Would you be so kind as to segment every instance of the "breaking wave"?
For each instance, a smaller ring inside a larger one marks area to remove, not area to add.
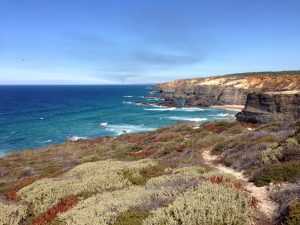
[[[198,122],[205,121],[208,119],[206,118],[199,118],[185,117],[167,117],[167,118],[172,120],[187,121]]]

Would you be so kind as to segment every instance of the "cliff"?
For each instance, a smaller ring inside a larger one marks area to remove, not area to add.
[[[255,123],[259,123],[261,124],[274,122],[285,121],[294,121],[300,119],[300,91],[287,91],[283,92],[277,92],[255,93],[249,93],[247,99],[246,104],[244,110],[236,115],[237,120],[245,122]]]
[[[271,72],[239,74],[228,75],[215,77],[192,79],[177,80],[157,85],[157,89],[163,98],[186,99],[186,106],[202,106],[206,107],[220,105],[245,105],[244,109],[241,113],[237,114],[237,119],[242,122],[261,123],[259,124],[284,121],[294,121],[300,119],[300,101],[299,97],[300,89],[300,71],[286,71],[282,72]]]
[[[278,74],[272,75],[264,73],[252,73],[248,75],[231,75],[215,77],[192,79],[177,80],[165,83],[158,84],[157,89],[163,98],[179,98],[187,100],[187,105],[194,106],[231,105],[245,105],[247,100],[247,96],[249,93],[258,92],[260,93],[269,92],[300,90],[300,72],[296,76],[294,70],[291,76],[289,72],[281,72]]]

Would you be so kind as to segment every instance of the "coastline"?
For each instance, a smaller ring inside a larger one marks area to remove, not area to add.
[[[210,108],[216,108],[229,110],[239,112],[241,112],[244,108],[246,106],[242,105],[217,105],[213,106],[210,106]]]

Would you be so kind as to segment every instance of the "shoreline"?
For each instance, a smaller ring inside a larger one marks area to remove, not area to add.
[[[213,106],[210,106],[210,108],[216,108],[229,110],[239,112],[241,112],[244,108],[246,106],[242,105],[217,105]]]
[[[57,144],[61,144],[69,142],[75,142],[75,143],[82,140],[92,140],[105,137],[107,136],[115,138],[121,135],[133,134],[140,133],[157,130],[161,128],[168,128],[174,124],[170,124],[172,125],[165,125],[162,127],[155,128],[154,130],[150,130],[140,131],[129,132],[123,129],[123,133],[121,133],[114,135],[108,135],[93,137],[85,137],[73,136],[60,143],[49,143],[49,145],[46,145],[38,147],[26,147],[22,149],[15,149],[4,153],[0,153],[0,158],[2,158],[10,154],[11,153],[16,153],[21,152],[27,149],[31,149],[32,150],[37,151],[41,149],[47,148]],[[171,108],[175,107],[176,109],[187,108],[196,108],[200,109],[205,108],[210,109],[208,108],[222,109],[239,112],[245,107],[242,105],[218,105],[207,107],[203,107],[197,106],[193,107],[189,106],[182,107],[168,106],[162,106],[155,103],[157,102],[150,102],[152,103],[145,102],[148,103],[144,105],[146,105],[161,106],[162,107]],[[183,122],[188,123],[190,122],[197,123],[206,122],[204,121],[192,121],[178,120],[178,122]],[[230,118],[218,118],[221,120],[233,120]],[[195,125],[196,128],[199,125]]]

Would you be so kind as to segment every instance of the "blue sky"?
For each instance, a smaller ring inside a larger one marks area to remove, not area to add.
[[[0,0],[0,84],[77,84],[154,83],[176,79],[241,72],[300,69],[300,0],[157,0],[4,0]]]

